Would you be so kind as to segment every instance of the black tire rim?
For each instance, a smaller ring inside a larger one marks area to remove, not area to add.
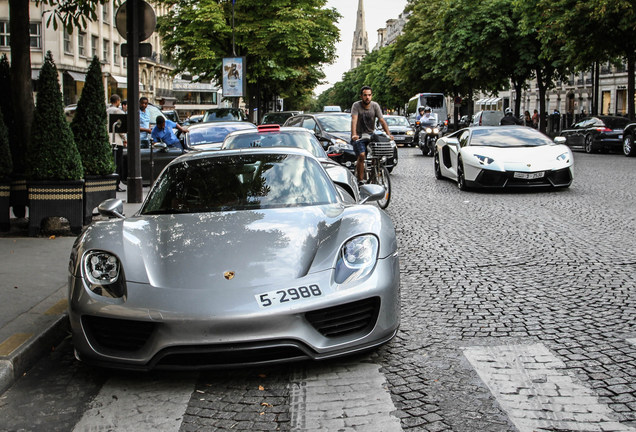
[[[465,179],[463,169],[463,165],[461,161],[462,160],[458,161],[457,176],[457,184],[459,189],[461,190],[465,190]]]
[[[587,135],[585,139],[585,149],[586,153],[592,153],[593,149],[592,142],[592,137],[589,135]]]

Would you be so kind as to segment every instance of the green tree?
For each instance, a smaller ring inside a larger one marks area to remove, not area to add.
[[[30,145],[34,107],[31,80],[30,35],[29,31],[30,25],[29,9],[31,2],[23,0],[9,0],[9,15],[11,62],[11,95],[13,102],[13,121],[16,126],[10,132],[10,136],[15,137],[14,151],[15,171],[21,174],[25,172],[25,162],[26,150]],[[44,10],[48,17],[46,22],[57,29],[59,23],[71,31],[76,27],[85,27],[87,18],[93,20],[97,18],[95,10],[98,4],[102,4],[107,0],[36,0],[36,5],[45,5]]]
[[[39,86],[34,117],[31,144],[27,156],[27,175],[31,178],[37,180],[77,180],[82,179],[84,174],[80,155],[75,144],[70,126],[64,117],[64,108],[57,70],[50,51],[46,54],[44,63],[39,76]]]
[[[113,154],[108,135],[106,107],[104,103],[105,95],[99,58],[94,56],[87,72],[85,83],[77,106],[75,115],[71,124],[75,142],[82,158],[82,164],[86,175],[98,175],[102,176],[112,174],[115,170]]]
[[[340,15],[333,9],[325,8],[326,0],[280,0],[269,2],[257,0],[242,0],[235,3],[234,18],[235,26],[234,35],[236,56],[246,56],[247,99],[249,106],[262,108],[272,95],[288,97],[310,92],[324,77],[319,65],[335,60],[335,43],[339,37],[339,32],[335,24]],[[186,71],[204,80],[211,79],[222,83],[222,58],[232,56],[232,2],[219,0],[157,0],[162,4],[172,7],[174,12],[158,19],[158,28],[163,40],[165,50],[176,66],[176,73]]]

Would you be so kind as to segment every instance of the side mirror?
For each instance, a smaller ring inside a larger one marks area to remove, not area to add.
[[[566,137],[560,136],[558,136],[554,138],[554,142],[557,144],[566,144],[567,140]]]
[[[384,187],[376,184],[366,184],[360,187],[360,195],[361,199],[360,204],[363,204],[367,202],[374,202],[379,200],[385,197],[386,192]]]
[[[161,142],[157,143],[154,143],[152,148],[160,151],[167,151],[167,147],[168,147],[165,143]]]
[[[98,207],[98,211],[100,215],[110,218],[125,218],[123,211],[123,203],[121,199],[112,198],[102,202]]]

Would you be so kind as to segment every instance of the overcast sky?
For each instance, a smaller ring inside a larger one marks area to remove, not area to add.
[[[356,23],[356,15],[359,0],[328,0],[327,7],[334,8],[343,16],[337,24],[340,30],[340,41],[337,45],[337,59],[334,64],[324,66],[327,84],[318,86],[315,91],[316,96],[342,79],[342,75],[350,69],[352,41]],[[377,42],[377,30],[386,26],[386,20],[393,18],[397,18],[406,5],[407,0],[364,0],[365,23],[369,41],[369,50],[373,49]]]

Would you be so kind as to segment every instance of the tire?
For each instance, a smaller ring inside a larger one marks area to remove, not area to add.
[[[592,135],[589,134],[585,136],[584,147],[585,152],[589,154],[593,153],[595,150],[593,144],[593,139]]]
[[[378,184],[384,187],[386,192],[384,198],[377,201],[378,206],[383,209],[387,208],[390,202],[391,198],[391,185],[389,173],[386,167],[381,167],[378,174],[378,178],[376,180]]]
[[[439,153],[435,151],[434,158],[434,171],[436,179],[442,179],[441,169],[440,162]]]
[[[628,134],[624,136],[623,145],[623,151],[624,155],[628,157],[632,157],[636,156],[636,149],[634,146],[634,136]]]
[[[459,190],[464,191],[470,190],[469,189],[469,188],[466,184],[466,182],[464,172],[463,162],[459,159],[458,158],[457,177],[457,183]]]

